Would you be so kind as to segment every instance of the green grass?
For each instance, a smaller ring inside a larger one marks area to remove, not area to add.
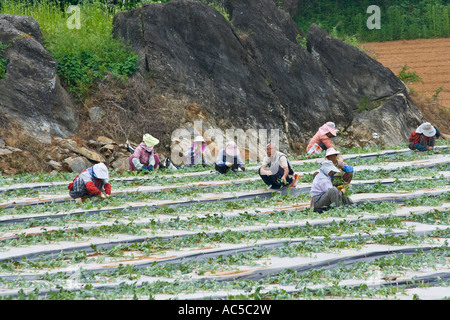
[[[2,79],[6,77],[6,73],[7,63],[8,63],[7,59],[3,58],[2,56],[4,52],[6,46],[2,43],[0,41],[0,79]]]
[[[138,57],[131,49],[122,42],[112,37],[112,22],[114,15],[121,10],[117,7],[109,6],[98,0],[84,2],[79,4],[81,29],[69,28],[67,22],[73,13],[68,14],[63,11],[59,2],[35,2],[3,0],[0,13],[31,16],[39,23],[44,39],[44,46],[58,62],[58,74],[68,88],[69,92],[78,100],[85,99],[98,82],[105,78],[106,74],[111,74],[115,77],[125,79],[138,69],[137,63]]]

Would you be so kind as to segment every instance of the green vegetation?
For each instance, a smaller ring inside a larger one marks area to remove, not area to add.
[[[4,54],[5,48],[6,46],[0,42],[0,79],[2,79],[6,77],[6,73],[7,61],[8,63],[7,59],[2,57],[3,52]]]
[[[402,69],[397,76],[399,79],[405,82],[423,82],[421,77],[415,72],[406,71],[408,70],[408,68],[406,64],[405,64]]]
[[[63,3],[42,1],[38,2],[3,0],[0,13],[5,13],[19,15],[25,15],[35,18],[39,24],[44,38],[44,44],[46,48],[58,62],[58,73],[74,97],[81,100],[86,97],[96,84],[110,74],[114,77],[124,79],[132,74],[137,68],[137,55],[121,41],[112,37],[112,20],[115,14],[122,9],[114,6],[107,6],[106,2],[96,1],[87,1],[79,4],[80,12],[80,29],[68,25],[68,20],[75,13],[67,12]]]
[[[373,1],[369,0],[353,1],[336,1],[326,0],[324,1],[303,1],[294,18],[295,22],[299,25],[302,30],[307,31],[312,23],[316,23],[331,34],[335,28],[335,33],[342,35],[354,35],[361,41],[367,42],[372,41],[387,41],[405,39],[432,38],[450,37],[450,1],[446,0],[383,0]],[[367,8],[371,5],[379,6],[381,13],[381,29],[368,30],[366,23],[371,14],[367,14]]]

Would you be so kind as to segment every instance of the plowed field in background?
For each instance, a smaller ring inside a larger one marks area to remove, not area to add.
[[[372,43],[364,43],[362,46],[370,56],[376,55],[376,59],[386,67],[392,70],[397,76],[405,64],[408,66],[408,71],[417,73],[422,79],[424,83],[416,82],[407,84],[418,92],[428,97],[432,97],[442,85],[443,89],[438,95],[438,103],[445,107],[450,108],[450,38],[445,38],[441,39],[430,39],[406,40]]]

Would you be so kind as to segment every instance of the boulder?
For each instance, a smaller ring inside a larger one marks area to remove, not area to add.
[[[106,161],[104,157],[98,153],[94,151],[88,149],[84,147],[79,147],[75,141],[70,139],[62,139],[57,142],[58,144],[61,148],[65,148],[73,152],[81,155],[92,161],[97,162],[104,162]]]
[[[111,162],[110,165],[111,167],[119,171],[129,170],[129,157],[120,157]]]
[[[1,148],[0,151],[0,157],[3,156],[7,156],[12,154],[13,152],[7,149],[5,149]]]
[[[360,50],[333,38],[315,24],[308,30],[306,48],[297,39],[305,36],[286,11],[278,9],[273,0],[225,0],[221,1],[229,17],[229,21],[212,7],[195,0],[174,0],[167,3],[144,4],[141,8],[117,14],[113,22],[115,36],[130,44],[139,57],[140,73],[145,75],[150,73],[152,78],[152,94],[172,96],[200,107],[193,117],[201,118],[209,127],[252,129],[280,129],[280,144],[290,148],[307,143],[323,123],[333,120],[341,132],[352,129],[357,133],[368,132],[370,136],[375,131],[385,144],[394,144],[407,141],[410,132],[423,120],[423,116],[410,99],[403,83],[389,70]],[[360,112],[361,103],[366,100],[374,103],[374,109]],[[179,121],[179,127],[184,126],[183,119],[173,119],[170,112],[167,119],[160,113],[162,121]],[[180,142],[172,141],[173,147]]]
[[[56,171],[61,171],[61,170],[63,166],[60,162],[57,162],[53,160],[48,161],[48,164]]]
[[[101,145],[117,145],[117,143],[113,140],[107,137],[103,136],[99,136],[97,139],[97,142]]]
[[[392,71],[357,48],[335,39],[330,36],[318,26],[313,24],[307,33],[308,49],[322,67],[323,71],[330,84],[335,96],[343,106],[338,109],[343,111],[349,121],[338,121],[339,126],[355,128],[355,132],[360,132],[353,138],[366,139],[366,135],[370,137],[376,132],[383,144],[394,145],[407,141],[411,132],[424,120],[422,114],[409,97],[403,82],[396,77]]]
[[[221,127],[233,126],[243,128],[276,128],[283,127],[283,116],[285,111],[278,98],[266,83],[265,77],[230,23],[214,8],[198,1],[177,0],[162,4],[144,4],[141,8],[117,14],[113,23],[115,36],[130,44],[139,57],[140,71],[145,75],[151,72],[153,84],[152,93],[175,97],[179,100],[185,100],[201,106],[201,114],[205,115],[212,126],[221,123]],[[181,125],[182,119],[171,119],[173,111],[167,114],[167,121],[179,120]]]
[[[98,107],[91,107],[93,108],[89,109],[89,117],[90,119],[93,123],[98,122],[101,120],[106,113],[105,112],[102,108]]]
[[[13,153],[22,152],[22,150],[20,149],[8,146],[5,145],[3,148],[0,148],[0,156],[12,155]]]
[[[78,173],[83,171],[93,165],[84,157],[70,157],[66,159],[62,161],[62,162],[64,169],[70,172],[78,172]]]
[[[78,128],[76,108],[70,96],[61,85],[57,72],[57,62],[45,49],[42,44],[43,38],[36,20],[31,17],[0,14],[0,42],[7,47],[0,55],[7,60],[6,77],[0,80],[0,110],[8,120],[15,122],[23,127],[25,133],[36,138],[45,143],[50,143],[53,136],[67,137],[74,134]]]

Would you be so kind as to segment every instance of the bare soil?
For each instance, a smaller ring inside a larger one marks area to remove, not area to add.
[[[375,58],[386,67],[392,70],[397,76],[405,64],[407,65],[408,71],[417,73],[422,79],[424,83],[416,82],[406,84],[415,90],[431,98],[442,85],[443,89],[438,95],[438,101],[442,106],[450,108],[450,38],[444,38],[442,39],[430,39],[406,40],[383,42],[365,43],[361,45],[371,57],[375,54]]]

